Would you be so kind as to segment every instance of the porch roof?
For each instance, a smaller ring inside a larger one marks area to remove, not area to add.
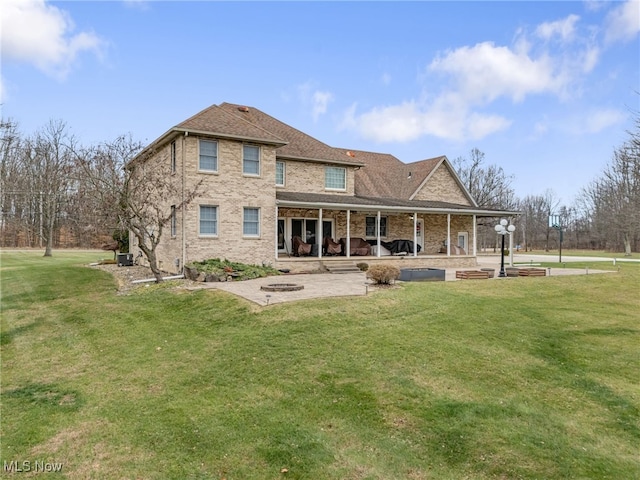
[[[353,195],[321,194],[300,192],[276,191],[276,204],[280,207],[305,208],[322,208],[346,210],[373,211],[381,210],[389,212],[393,211],[410,213],[415,212],[438,214],[452,213],[457,214],[474,214],[480,216],[489,217],[511,215],[518,215],[520,212],[488,209],[439,201],[411,200]]]

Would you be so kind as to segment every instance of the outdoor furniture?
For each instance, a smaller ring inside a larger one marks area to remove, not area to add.
[[[329,256],[336,255],[340,255],[342,252],[342,246],[340,243],[334,242],[332,238],[326,235],[323,240],[323,248],[324,254]]]
[[[519,268],[518,271],[519,276],[546,276],[546,270],[542,268]]]
[[[312,251],[312,244],[304,242],[300,236],[293,236],[292,239],[292,252],[294,256],[307,256],[311,255]]]
[[[489,279],[489,272],[480,270],[457,270],[456,273],[456,279]]]
[[[361,238],[350,238],[350,242],[349,255],[354,256],[367,256],[371,254],[371,246],[368,242]],[[339,241],[342,247],[342,254],[345,255],[347,251],[347,239],[342,237]]]

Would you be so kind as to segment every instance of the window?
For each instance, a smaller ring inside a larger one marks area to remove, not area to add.
[[[325,167],[325,189],[346,190],[346,169],[341,167]]]
[[[246,236],[256,237],[260,235],[260,222],[259,224],[260,216],[260,209],[251,207],[244,207],[243,226],[243,235]]]
[[[199,143],[199,170],[204,171],[217,172],[218,168],[218,141],[200,140]]]
[[[249,175],[260,175],[260,148],[256,146],[248,145],[243,145],[243,173]]]
[[[366,219],[366,237],[376,237],[377,239],[376,224],[377,220],[377,216],[367,216]],[[387,237],[387,217],[380,217],[380,237]]]
[[[277,160],[276,165],[276,183],[275,181],[276,186],[284,186],[285,184],[285,163]]]
[[[171,221],[170,225],[171,231],[171,235],[172,237],[176,237],[177,233],[177,225],[176,206],[172,204],[171,209]]]
[[[199,230],[200,235],[207,235],[214,236],[218,234],[217,224],[218,218],[218,206],[200,205],[200,218],[199,222],[200,232]]]
[[[176,143],[175,141],[171,143],[171,173],[175,173],[176,171]]]

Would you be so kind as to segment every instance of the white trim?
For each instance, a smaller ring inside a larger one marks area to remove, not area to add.
[[[278,187],[285,187],[286,185],[286,162],[285,162],[281,160],[278,160],[275,162],[276,166],[275,171],[276,175],[276,179],[275,186]],[[277,166],[278,164],[282,164],[283,168],[282,177],[282,182],[281,184],[277,183]]]
[[[242,206],[242,238],[255,239],[261,237],[261,219],[262,213],[260,207],[248,206]],[[257,224],[258,230],[257,234],[249,234],[245,233],[245,220],[246,222],[245,216],[247,209],[257,210],[258,215]]]
[[[197,166],[197,170],[199,173],[212,174],[218,174],[220,167],[219,148],[219,144],[218,140],[212,140],[208,139],[198,138],[198,152],[197,159],[198,161]],[[201,156],[200,151],[201,142],[215,143],[216,147],[216,169],[201,169],[200,156]]]
[[[213,204],[208,204],[198,204],[198,237],[203,238],[216,238],[219,236],[220,218],[220,206]],[[216,209],[216,214],[215,227],[216,233],[201,233],[201,213],[202,207],[211,207]]]
[[[261,177],[262,169],[262,154],[261,147],[258,145],[247,143],[242,143],[242,175],[246,177],[255,177],[253,178]],[[246,172],[245,169],[245,160],[244,151],[245,147],[252,147],[258,149],[258,161],[257,159],[258,167],[258,173]]]

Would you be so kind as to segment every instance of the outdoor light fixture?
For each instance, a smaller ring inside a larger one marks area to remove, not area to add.
[[[505,235],[511,235],[516,229],[515,225],[510,225],[508,220],[504,219],[501,219],[499,224],[494,227],[497,234],[502,235],[501,248],[501,266],[500,271],[498,277],[506,277],[506,274],[504,264]]]

